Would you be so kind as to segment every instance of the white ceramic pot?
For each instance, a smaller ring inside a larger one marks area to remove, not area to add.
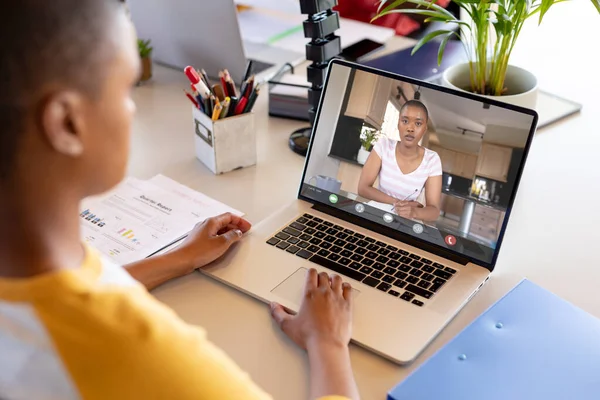
[[[500,101],[536,110],[538,92],[538,85],[537,78],[530,72],[522,68],[511,65],[509,65],[506,74],[505,85],[508,90],[506,94],[501,96],[484,96]],[[463,63],[452,66],[443,73],[442,80],[442,84],[447,87],[464,91],[469,91],[470,83],[469,63]]]
[[[363,165],[364,165],[370,153],[370,152],[365,149],[365,148],[361,146],[357,156],[357,162]]]

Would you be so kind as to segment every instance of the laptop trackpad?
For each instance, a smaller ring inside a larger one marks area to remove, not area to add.
[[[306,275],[308,271],[306,268],[300,268],[283,281],[270,292],[289,301],[299,309],[302,301],[306,279]],[[352,288],[353,300],[355,300],[360,293],[359,290]]]

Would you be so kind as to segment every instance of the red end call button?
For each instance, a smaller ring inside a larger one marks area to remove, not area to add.
[[[456,245],[457,241],[455,237],[451,235],[447,235],[445,238],[445,243],[450,246],[452,246]]]

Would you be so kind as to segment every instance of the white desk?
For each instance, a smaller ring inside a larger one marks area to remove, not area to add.
[[[600,193],[600,170],[598,163],[600,144],[598,121],[600,79],[595,62],[597,44],[592,44],[600,35],[600,18],[589,2],[581,1],[554,6],[541,28],[527,27],[512,60],[537,74],[544,89],[583,103],[585,108],[581,114],[542,130],[535,138],[497,266],[491,280],[411,367],[399,367],[355,346],[351,348],[352,363],[363,399],[384,399],[386,392],[525,276],[600,318],[600,297],[597,293],[600,280],[600,213],[596,206]],[[258,140],[258,166],[216,177],[194,158],[189,103],[180,90],[188,86],[182,73],[159,68],[153,83],[137,89],[135,93],[139,111],[134,128],[130,174],[144,179],[162,173],[246,212],[250,221],[257,222],[295,196],[304,160],[287,149],[288,134],[305,123],[266,118],[266,95],[261,97],[256,110],[264,116],[257,118]],[[308,378],[306,357],[271,323],[267,306],[197,273],[168,283],[153,292],[158,298],[176,310],[185,321],[206,327],[210,338],[246,370],[256,382],[278,399],[307,399]],[[395,45],[407,44],[401,38]]]

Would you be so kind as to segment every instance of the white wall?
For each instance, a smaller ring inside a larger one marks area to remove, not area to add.
[[[321,111],[317,129],[313,138],[312,151],[310,157],[310,161],[307,170],[305,183],[311,177],[317,175],[324,175],[332,177],[337,177],[340,165],[340,161],[328,156],[337,125],[342,105],[345,95],[351,68],[338,65],[333,65]]]
[[[529,129],[521,129],[510,127],[494,125],[486,125],[483,141],[518,148],[524,148],[529,134]]]
[[[448,131],[444,129],[437,129],[436,132],[440,145],[445,148],[464,153],[474,154],[478,155],[480,151],[482,143],[481,135],[468,132],[464,135],[455,131]]]
[[[460,132],[458,127],[480,132],[484,132],[486,126],[493,125],[510,127],[525,130],[529,130],[532,121],[532,117],[528,115],[503,108],[494,106],[485,109],[481,101],[468,99],[428,88],[421,88],[421,100],[428,108],[430,116],[436,128],[440,128],[453,131]]]

